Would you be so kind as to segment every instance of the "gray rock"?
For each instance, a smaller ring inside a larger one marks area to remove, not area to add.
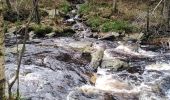
[[[116,71],[121,68],[124,68],[122,69],[127,68],[129,67],[128,63],[125,62],[118,59],[116,59],[108,60],[110,59],[106,60],[106,59],[102,61],[101,66],[103,68],[112,69],[110,70]]]
[[[52,32],[45,35],[50,38],[51,38],[55,36],[56,34],[56,32]]]

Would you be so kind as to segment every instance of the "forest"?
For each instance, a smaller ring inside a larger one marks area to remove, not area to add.
[[[170,100],[170,0],[0,0],[0,83],[0,100]]]

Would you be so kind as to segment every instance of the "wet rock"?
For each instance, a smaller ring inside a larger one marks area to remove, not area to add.
[[[40,68],[36,66],[32,65],[26,66],[26,65],[21,67],[20,82],[20,93],[25,99],[30,98],[44,98],[44,100],[49,100],[48,97],[51,100],[60,99],[65,100],[67,95],[72,88],[76,86],[80,86],[80,85],[85,83],[81,82],[81,77],[72,71],[65,72],[61,71],[53,71],[47,68]],[[6,65],[6,68],[8,68],[12,69],[13,65]],[[15,85],[12,91],[16,91],[16,83]],[[10,74],[7,75],[8,78],[11,73],[10,71]],[[14,72],[15,72],[15,70],[11,70]],[[37,99],[33,99],[31,100],[35,100]],[[56,99],[53,99],[54,98]]]
[[[131,34],[126,34],[124,38],[123,38],[125,41],[130,40],[138,40],[139,41],[140,39],[141,41],[144,35],[144,33],[133,33]]]
[[[109,40],[113,41],[115,39],[117,39],[115,38],[119,36],[119,33],[114,32],[110,32],[108,33],[99,33],[98,36],[99,38],[97,39],[104,40]]]
[[[36,35],[34,31],[32,31],[28,33],[29,35],[29,40],[33,40],[35,38],[35,34]]]
[[[70,12],[74,15],[78,14],[77,13],[77,10],[73,10]]]
[[[71,25],[75,23],[75,22],[74,18],[70,18],[72,19],[67,19],[66,22],[68,25]]]
[[[127,69],[129,66],[127,62],[119,60],[120,59],[103,59],[101,65],[102,68],[106,68],[112,70],[113,71],[117,71],[119,69]]]
[[[129,67],[129,64],[126,62],[121,60],[114,55],[114,53],[110,52],[110,49],[106,49],[104,52],[104,54],[101,65],[102,68],[107,68],[111,70],[116,71],[119,69],[124,69]]]
[[[76,42],[72,42],[68,44],[68,46],[74,49],[81,50],[79,51],[84,51],[86,49],[90,48],[92,46],[92,42],[84,41],[78,41]]]
[[[84,29],[84,25],[81,23],[77,23],[73,25],[72,28],[74,30],[83,31]]]
[[[45,35],[49,38],[51,38],[55,36],[56,34],[56,32],[52,32],[48,34]]]
[[[91,53],[92,58],[89,66],[93,68],[95,72],[96,69],[97,70],[98,67],[100,67],[102,60],[105,48],[106,48],[105,44],[96,42],[96,43],[93,44],[94,52]]]

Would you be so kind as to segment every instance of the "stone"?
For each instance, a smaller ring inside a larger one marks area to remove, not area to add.
[[[52,32],[45,35],[49,38],[50,38],[54,37],[56,34],[56,32]]]
[[[138,40],[138,41],[142,40],[142,39],[144,35],[144,33],[132,33],[130,34],[126,34],[124,38],[123,36],[123,40],[127,41],[128,40]]]
[[[59,15],[59,10],[53,9],[51,10],[47,10],[48,14],[50,18],[55,18],[55,16]]]
[[[102,61],[103,56],[105,48],[106,48],[105,44],[97,42],[95,43],[93,43],[93,47],[94,51],[91,53],[91,57],[92,57],[91,61],[89,65],[91,67],[95,70],[93,71],[97,70],[98,66],[99,68]]]
[[[112,50],[110,49],[106,49],[104,52],[104,54],[101,65],[102,68],[106,68],[111,70],[116,71],[121,68],[122,69],[130,67],[129,66],[127,62],[123,61],[113,55],[115,54],[111,52]]]
[[[74,49],[80,50],[83,51],[87,48],[90,48],[92,44],[92,42],[84,41],[76,41],[78,42],[74,42],[68,43],[68,46]]]
[[[119,36],[119,33],[115,32],[109,32],[107,33],[99,33],[98,35],[98,39],[101,40],[112,40],[113,41],[115,39],[117,39],[115,38]]]
[[[32,32],[29,32],[29,40],[33,40],[34,37],[35,39],[35,35],[34,31],[30,31]]]
[[[117,71],[119,69],[124,69],[129,67],[128,63],[125,62],[118,59],[114,59],[108,60],[110,59],[104,59],[106,60],[102,60],[101,66],[102,68],[106,68],[112,70],[113,71]]]

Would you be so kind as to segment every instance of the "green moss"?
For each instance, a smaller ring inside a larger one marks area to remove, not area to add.
[[[126,32],[132,32],[133,31],[133,27],[127,22],[123,21],[116,21],[118,20],[114,21],[113,20],[111,21],[107,21],[100,26],[101,31],[104,32],[114,31],[119,32],[125,31]]]
[[[94,17],[89,17],[86,22],[87,25],[91,27],[93,31],[98,31],[107,32],[111,31],[118,32],[123,32],[123,31],[127,32],[131,32],[135,29],[137,29],[131,25],[127,22],[125,21],[115,20],[111,20],[104,18],[103,18],[99,16],[92,16]]]
[[[99,30],[99,26],[106,21],[106,20],[98,16],[95,16],[91,17],[86,21],[87,25],[91,27],[93,31],[94,30]]]
[[[85,3],[80,5],[79,13],[81,14],[85,14],[89,13],[92,9],[92,5],[88,4],[89,3]]]
[[[50,26],[40,25],[34,24],[36,25],[31,26],[30,29],[30,30],[34,31],[37,36],[40,37],[44,36],[49,33],[53,31],[53,30]]]
[[[65,0],[63,0],[59,6],[59,9],[66,14],[67,13],[70,11],[71,5]]]

